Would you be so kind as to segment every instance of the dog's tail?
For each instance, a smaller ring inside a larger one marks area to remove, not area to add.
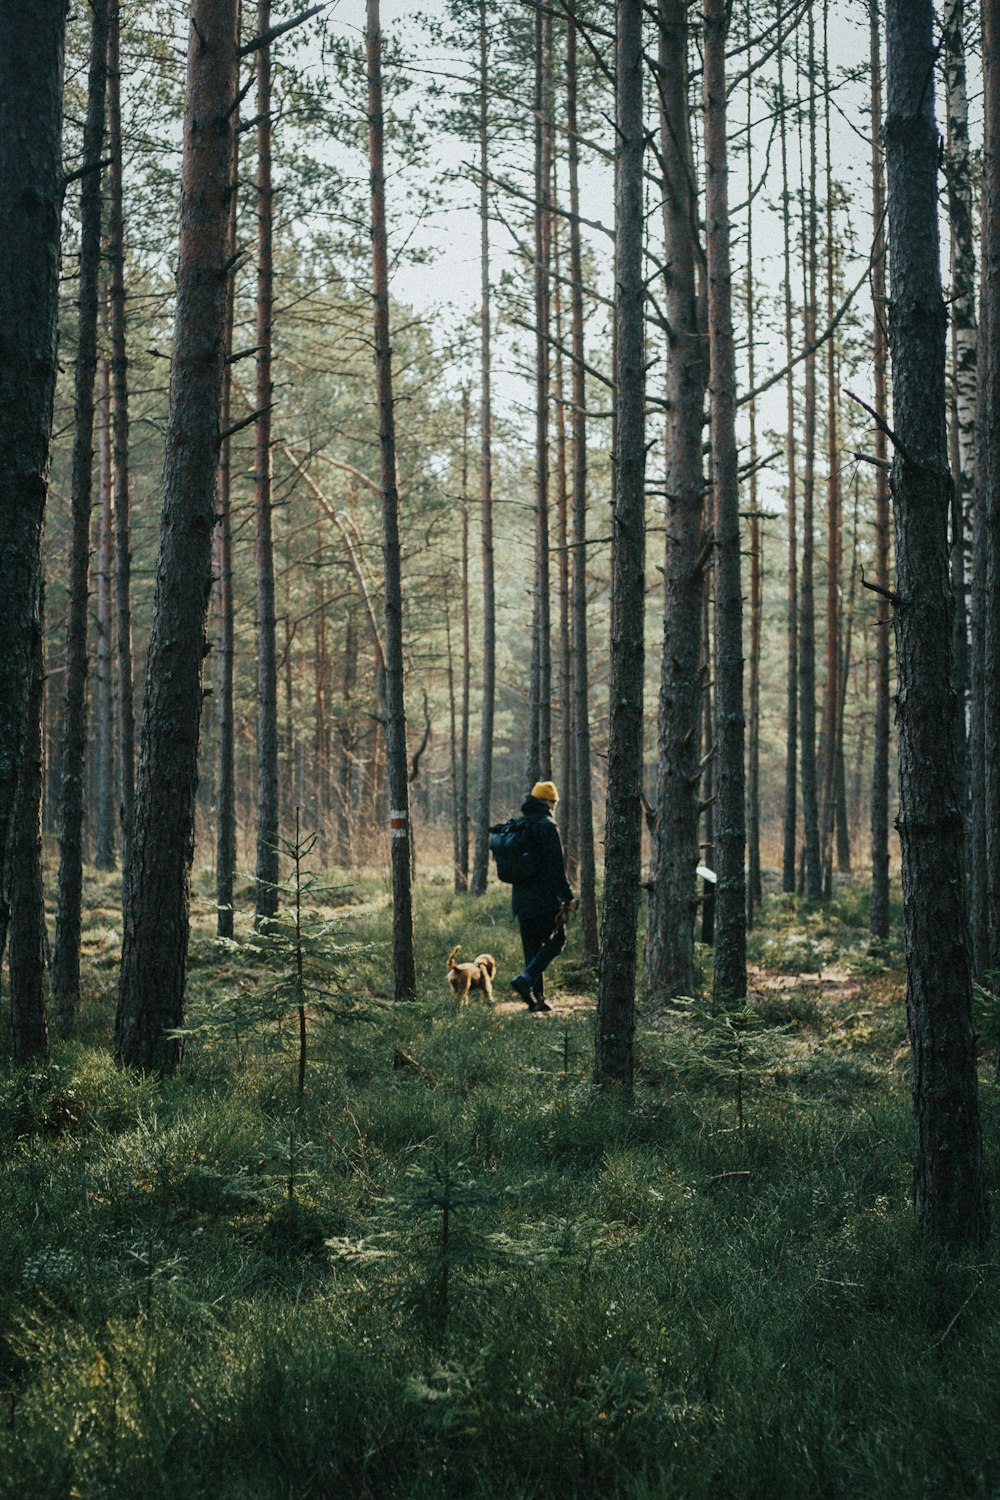
[[[460,951],[460,945],[456,945],[450,954],[447,961],[446,967],[450,970],[456,967],[455,962],[455,957]]]

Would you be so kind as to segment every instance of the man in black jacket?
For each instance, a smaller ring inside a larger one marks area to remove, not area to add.
[[[522,816],[528,820],[537,872],[528,880],[515,883],[512,888],[512,910],[519,923],[525,960],[525,969],[511,981],[511,986],[532,1011],[551,1011],[544,997],[544,969],[565,945],[564,910],[576,910],[577,904],[567,880],[561,839],[553,815],[558,796],[555,785],[549,781],[535,783],[521,810]]]

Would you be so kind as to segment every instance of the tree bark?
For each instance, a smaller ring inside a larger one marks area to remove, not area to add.
[[[678,995],[692,995],[695,983],[694,932],[698,847],[702,629],[704,478],[702,456],[704,402],[707,366],[704,320],[698,284],[697,198],[689,124],[687,7],[682,0],[659,0],[660,146],[664,170],[663,199],[665,259],[670,268],[666,283],[665,314],[670,330],[666,384],[667,426],[665,448],[666,529],[663,634],[658,719],[658,781],[644,955],[644,993],[654,1004]]]
[[[838,419],[837,340],[831,335],[826,345],[827,402],[827,526],[825,679],[820,748],[821,784],[821,852],[824,898],[832,896],[832,871],[837,798],[837,777],[839,758],[839,710],[841,670],[842,558],[842,505]],[[834,315],[835,280],[837,256],[834,225],[828,29],[829,0],[823,0],[823,73],[825,168],[826,322],[829,327]]]
[[[47,1055],[48,1039],[45,997],[46,936],[42,867],[41,801],[42,785],[42,711],[44,688],[43,632],[42,627],[43,603],[40,585],[38,608],[38,628],[35,634],[27,735],[25,740],[17,798],[13,847],[9,936],[10,1006],[13,1061],[20,1066]]]
[[[645,516],[644,512],[645,446],[644,292],[642,258],[643,232],[643,69],[641,0],[619,0],[617,11],[616,106],[616,285],[615,289],[617,417],[614,444],[615,490],[612,551],[613,555],[607,815],[605,841],[605,881],[601,933],[594,1080],[598,1085],[616,1084],[631,1088],[634,1064],[635,987],[642,816]]]
[[[58,893],[52,980],[55,1001],[70,1015],[79,1007],[84,797],[84,767],[87,739],[88,636],[95,389],[101,246],[101,173],[97,168],[104,138],[108,21],[107,0],[92,0],[87,114],[83,136],[83,166],[88,169],[81,178],[77,348],[74,397],[74,436],[72,460],[70,568],[64,696]]]
[[[716,873],[715,958],[713,990],[716,1004],[737,1005],[746,994],[746,952],[745,807],[742,600],[737,449],[735,423],[736,397],[735,349],[732,319],[726,121],[725,50],[728,12],[725,0],[707,0],[704,9],[704,73],[710,422],[715,525],[716,635]]]
[[[111,443],[110,374],[107,361],[102,359],[98,371],[100,416],[98,430],[100,516],[98,532],[96,582],[96,676],[94,742],[96,794],[95,805],[95,865],[102,870],[114,869],[115,860],[114,715],[112,668],[112,645],[113,623],[111,600],[113,519],[113,485]]]
[[[527,784],[551,777],[551,630],[549,588],[549,514],[550,286],[552,138],[550,116],[552,20],[549,8],[535,0],[535,82],[534,89],[535,205],[534,274],[536,384],[535,486],[535,559]]]
[[[468,479],[468,436],[470,401],[468,389],[463,388],[463,437],[461,503],[461,568],[462,648],[461,707],[457,762],[457,793],[455,815],[456,836],[455,851],[455,889],[459,892],[467,891],[469,883],[469,731],[471,688],[471,643],[469,543],[470,537]]]
[[[593,817],[589,690],[589,649],[587,615],[587,427],[582,254],[579,215],[580,204],[576,26],[575,4],[567,26],[566,83],[570,222],[571,342],[573,354],[572,381],[572,597],[574,764],[576,783],[577,836],[581,940],[585,961],[595,971],[600,960]]]
[[[214,534],[215,656],[216,776],[216,924],[218,937],[233,938],[234,916],[236,856],[236,804],[235,781],[233,564],[231,501],[231,456],[229,430],[231,419],[232,368],[227,359],[232,352],[235,296],[234,278],[228,280],[224,335],[226,360],[224,367],[220,411],[220,440],[215,492],[217,512]],[[234,113],[226,253],[228,261],[236,255],[239,190],[239,106]],[[236,14],[236,45],[240,40],[240,5],[238,0]]]
[[[372,236],[376,389],[378,408],[385,602],[386,750],[389,791],[393,904],[393,963],[395,999],[411,998],[416,988],[411,883],[411,843],[403,672],[401,556],[390,333],[388,259],[387,252],[379,0],[366,0],[369,138],[372,202]]]
[[[255,920],[258,925],[274,916],[278,907],[279,860],[277,658],[272,496],[271,407],[273,386],[272,369],[273,279],[271,157],[271,87],[270,48],[264,45],[256,54],[257,84],[257,194],[258,258],[257,263],[255,436],[254,453],[258,655],[257,670],[257,764],[258,791]],[[270,0],[258,0],[257,34],[266,35],[270,27]]]
[[[934,115],[934,48],[932,0],[887,0],[887,110],[884,128],[891,260],[890,348],[892,357],[894,450],[892,484],[897,573],[893,616],[898,672],[897,712],[900,752],[899,810],[907,964],[907,1011],[911,1048],[915,1135],[914,1185],[917,1214],[931,1242],[979,1242],[987,1233],[967,942],[962,810],[959,804],[954,721],[957,705],[951,682],[951,605],[947,535],[951,490],[945,426],[946,313],[941,290],[936,207],[938,144]]]
[[[785,894],[793,894],[796,887],[798,787],[798,608],[798,515],[795,375],[792,366],[794,351],[792,310],[790,201],[787,138],[787,103],[784,83],[783,48],[779,48],[777,56],[782,184],[782,213],[784,282],[783,297],[785,355],[788,372],[786,384],[787,552],[787,624],[786,742],[785,755],[782,889]],[[781,26],[784,0],[778,0],[778,25]]]
[[[0,925],[6,926],[7,896],[6,879],[19,774],[30,721],[41,571],[40,538],[48,481],[49,448],[55,375],[60,222],[63,191],[61,148],[65,6],[58,0],[41,7],[26,7],[18,0],[0,0],[0,28],[5,42],[0,50],[0,200],[5,206],[4,234],[0,237],[0,336],[4,352],[0,365],[0,641],[0,704]]]
[[[973,548],[971,588],[971,659],[970,780],[972,819],[971,881],[973,970],[986,983],[996,965],[998,914],[991,867],[992,826],[996,819],[998,780],[989,758],[998,748],[996,684],[989,679],[997,666],[995,601],[989,590],[998,586],[996,557],[1000,531],[1000,410],[995,404],[1000,396],[1000,360],[996,347],[1000,301],[1000,7],[995,0],[982,0],[984,102],[980,285]]]
[[[236,0],[193,0],[188,53],[177,287],[156,590],[144,697],[133,845],[126,880],[122,962],[115,1030],[115,1053],[121,1064],[148,1069],[170,1069],[180,1061],[181,1044],[164,1033],[182,1024],[202,685],[201,668],[206,649],[205,616],[211,588],[212,541],[229,267],[226,256],[235,102],[237,89]]]
[[[110,0],[107,87],[108,131],[108,185],[109,337],[111,349],[112,425],[114,492],[115,610],[118,671],[119,786],[122,877],[129,864],[135,797],[135,719],[131,611],[131,551],[128,368],[126,333],[126,294],[124,274],[124,228],[120,88],[120,3]]]
[[[482,618],[483,630],[482,697],[478,783],[475,813],[475,847],[471,885],[473,895],[484,895],[487,885],[489,857],[488,839],[491,818],[496,654],[495,649],[496,607],[492,509],[491,322],[490,264],[489,257],[488,139],[489,131],[487,76],[488,62],[488,42],[485,0],[479,0],[479,106],[480,268],[481,278],[480,333],[481,386],[480,399],[480,466],[481,536],[483,575]]]
[[[942,38],[945,69],[947,124],[944,166],[948,200],[951,276],[950,315],[952,366],[951,421],[951,464],[955,489],[951,542],[951,573],[955,600],[953,649],[955,685],[961,707],[956,726],[962,805],[968,809],[969,760],[966,727],[969,680],[969,648],[966,573],[966,540],[973,497],[976,397],[977,331],[975,301],[976,279],[976,254],[973,209],[974,184],[970,152],[964,30],[965,0],[946,0],[942,15]]]
[[[890,727],[890,663],[888,606],[881,603],[875,611],[875,702],[871,802],[871,845],[872,879],[870,926],[873,937],[884,941],[889,936],[889,749]],[[884,171],[881,144],[882,98],[878,0],[869,0],[872,121],[872,178],[874,237],[872,256],[874,410],[885,420],[887,413],[886,270]],[[876,426],[874,437],[876,464],[875,491],[875,527],[876,583],[883,592],[877,599],[884,600],[890,585],[890,501],[887,463],[887,439],[882,426]]]
[[[816,138],[814,17],[811,7],[808,13],[808,75],[811,98],[808,111],[809,155],[808,183],[805,189],[802,250],[804,270],[805,294],[803,337],[809,350],[804,367],[804,412],[803,527],[800,584],[799,664],[801,779],[807,898],[814,903],[822,900],[822,866],[820,842],[816,747],[816,671],[814,557],[814,520],[817,404],[815,339],[816,335],[816,257],[814,252],[818,233],[816,205]]]
[[[762,903],[760,832],[760,750],[762,623],[763,605],[763,524],[759,513],[757,469],[757,404],[754,396],[756,361],[755,356],[756,314],[753,220],[753,170],[752,127],[753,91],[748,80],[747,96],[746,137],[747,197],[746,266],[747,379],[750,397],[747,403],[748,431],[748,492],[750,575],[750,642],[748,700],[749,713],[746,794],[747,857],[746,893],[747,929],[753,928],[755,911]],[[748,5],[746,17],[748,44],[751,38],[751,19]]]

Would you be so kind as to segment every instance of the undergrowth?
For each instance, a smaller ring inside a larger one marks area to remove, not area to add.
[[[759,989],[743,1012],[721,1018],[699,1000],[639,1022],[637,1085],[629,1098],[592,1089],[593,1008],[573,968],[573,996],[547,1017],[473,1003],[459,1012],[445,983],[444,959],[455,943],[499,958],[498,1001],[520,956],[502,892],[478,901],[423,887],[418,893],[418,996],[411,1005],[367,1004],[363,1023],[310,1013],[309,1067],[300,1097],[282,1043],[282,1019],[240,1032],[205,1025],[189,1037],[183,1069],[163,1081],[119,1073],[107,1054],[113,1003],[99,944],[77,1033],[56,1039],[45,1066],[0,1072],[0,1192],[6,1233],[0,1243],[0,1496],[21,1500],[380,1497],[682,1497],[688,1500],[997,1495],[1000,1485],[995,1369],[1000,1358],[997,1268],[991,1254],[931,1255],[914,1231],[909,1194],[911,1135],[900,977],[889,956],[834,1003],[813,984]],[[357,947],[349,992],[368,1003],[388,995],[388,911],[375,889],[356,889],[317,917]],[[191,1015],[253,980],[254,957],[197,931],[192,944]],[[756,935],[763,951],[801,931],[838,963],[859,947],[844,913],[801,914],[770,904]],[[984,1074],[982,1101],[988,1146],[998,1126],[996,1097]]]

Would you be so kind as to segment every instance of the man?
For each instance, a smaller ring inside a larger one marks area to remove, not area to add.
[[[564,910],[575,910],[578,904],[568,883],[560,835],[554,820],[554,810],[559,796],[552,781],[541,781],[534,785],[520,812],[528,824],[535,873],[526,880],[520,880],[512,886],[512,910],[519,923],[525,960],[525,969],[511,981],[511,987],[532,1011],[551,1011],[544,997],[544,969],[565,945]]]

